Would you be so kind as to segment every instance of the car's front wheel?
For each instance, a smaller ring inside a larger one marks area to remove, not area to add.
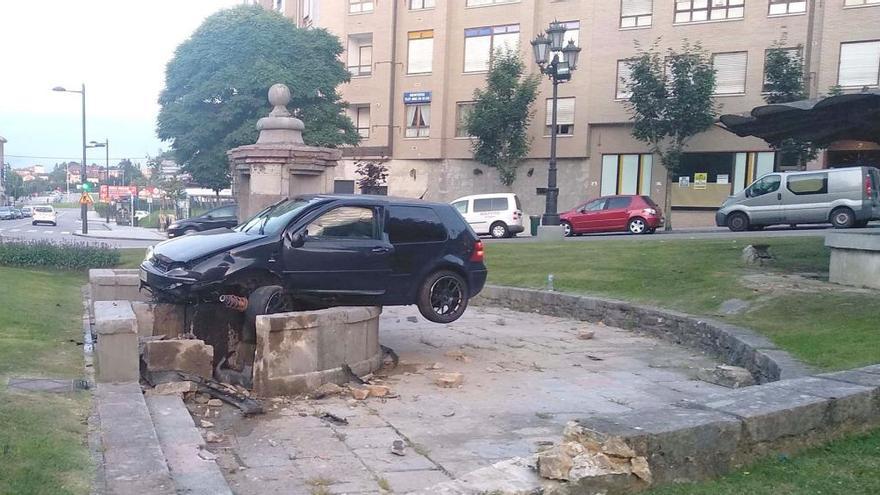
[[[565,238],[566,237],[570,237],[574,235],[574,233],[572,227],[570,223],[566,221],[564,221],[560,222],[560,224],[563,228]]]
[[[417,303],[420,313],[430,321],[443,324],[450,323],[461,317],[468,305],[468,296],[469,292],[467,283],[463,277],[455,272],[447,270],[440,270],[428,276],[424,281],[419,289]]]
[[[727,220],[727,225],[729,229],[734,232],[739,232],[747,230],[749,227],[749,221],[747,216],[743,213],[739,212],[735,212],[730,215]]]
[[[245,313],[245,322],[243,330],[242,340],[247,343],[256,343],[256,317],[260,315],[277,313],[283,311],[284,307],[284,289],[280,286],[272,285],[256,288],[248,297],[248,303]]]
[[[183,235],[188,235],[199,231],[196,228],[190,227],[185,229],[184,228]]]

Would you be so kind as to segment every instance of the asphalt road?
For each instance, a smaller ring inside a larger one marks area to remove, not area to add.
[[[80,211],[76,209],[58,209],[57,226],[42,224],[34,226],[31,218],[27,218],[15,220],[0,220],[0,237],[7,239],[30,240],[45,240],[58,243],[80,243],[103,244],[121,248],[145,248],[156,243],[149,241],[142,241],[107,239],[96,239],[73,235],[73,233],[81,231]],[[97,233],[110,231],[103,222],[91,220],[88,225],[90,233]]]

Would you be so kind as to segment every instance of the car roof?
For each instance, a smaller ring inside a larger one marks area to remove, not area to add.
[[[517,195],[514,193],[486,193],[484,194],[479,194],[469,195],[457,198],[452,202],[471,199],[484,198],[512,197]]]
[[[448,206],[446,203],[432,202],[414,198],[407,198],[390,196],[355,194],[335,194],[324,194],[302,195],[296,197],[296,199],[325,199],[333,201],[356,201],[362,204],[389,205],[418,206]]]

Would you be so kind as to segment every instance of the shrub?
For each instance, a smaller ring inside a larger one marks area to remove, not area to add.
[[[36,241],[16,241],[0,239],[0,265],[36,267],[47,267],[74,270],[93,268],[103,268],[116,266],[120,261],[120,254],[119,250],[103,243],[99,245],[83,243],[52,243],[44,240]]]
[[[97,214],[102,218],[106,218],[107,214],[107,210],[109,209],[110,205],[104,202],[95,202],[94,205],[94,209]]]

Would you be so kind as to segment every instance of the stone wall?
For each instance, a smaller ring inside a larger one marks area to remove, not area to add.
[[[726,323],[668,310],[609,299],[537,290],[492,286],[486,286],[472,303],[510,308],[519,311],[532,312],[593,322],[602,322],[607,325],[640,332],[670,342],[695,349],[718,358],[728,364],[743,367],[751,372],[757,383],[765,383],[809,374],[809,369],[764,337],[750,330]]]

